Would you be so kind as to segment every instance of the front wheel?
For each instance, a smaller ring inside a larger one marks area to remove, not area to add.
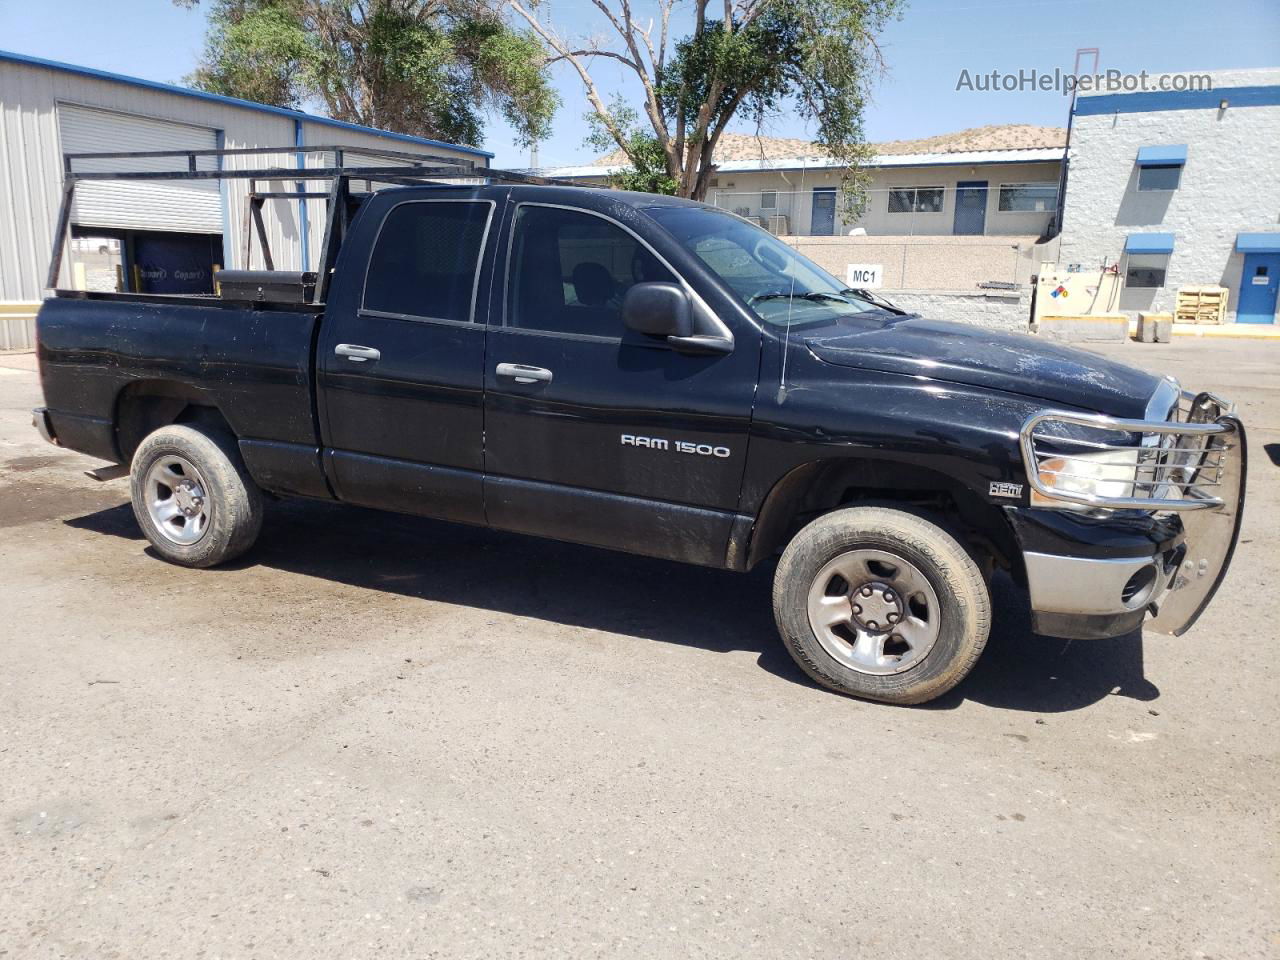
[[[784,551],[775,576],[773,598],[777,626],[792,656],[808,675],[826,687],[858,697],[898,704],[924,703],[948,691],[967,675],[988,641],[991,605],[987,584],[975,560],[947,531],[922,517],[901,510],[877,507],[854,507],[828,513],[802,529]]]
[[[167,561],[189,567],[210,567],[232,559],[248,550],[256,539],[262,523],[263,497],[244,467],[234,437],[185,425],[170,425],[152,432],[137,448],[131,466],[131,500],[136,519],[155,550]]]

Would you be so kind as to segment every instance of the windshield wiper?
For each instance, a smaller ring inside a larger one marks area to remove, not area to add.
[[[864,289],[847,288],[840,291],[842,295],[850,296],[863,302],[899,315],[907,315],[908,311],[904,310],[877,296]]]
[[[817,292],[796,293],[779,291],[759,294],[750,298],[749,303],[753,304],[760,301],[776,299],[801,299],[814,302],[847,302],[845,298],[834,294]]]

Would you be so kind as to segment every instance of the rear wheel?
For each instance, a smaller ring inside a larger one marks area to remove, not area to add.
[[[791,654],[806,673],[825,686],[854,696],[900,704],[921,703],[941,695],[963,679],[981,654],[989,633],[990,599],[987,584],[973,558],[949,533],[925,518],[898,509],[859,507],[833,511],[803,528],[784,551],[775,576],[774,607],[778,627]]]
[[[252,546],[261,528],[263,505],[261,493],[250,477],[241,460],[235,439],[225,434],[185,425],[170,425],[153,432],[142,441],[134,455],[131,470],[131,491],[134,514],[146,537],[160,555],[171,562],[190,567],[210,567],[237,557]]]

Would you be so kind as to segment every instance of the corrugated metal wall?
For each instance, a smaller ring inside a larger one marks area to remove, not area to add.
[[[227,169],[298,165],[296,120],[292,117],[40,66],[0,60],[0,301],[36,301],[42,296],[61,191],[63,143],[59,128],[60,110],[87,107],[177,124],[214,131],[223,148],[282,146],[279,155],[225,158]],[[484,159],[466,151],[418,144],[301,119],[303,144],[391,150],[422,154],[453,155],[484,165]],[[263,209],[276,269],[303,269],[302,203],[292,200],[269,200]],[[227,266],[259,269],[264,266],[256,236],[250,263],[243,262],[247,182],[225,181],[220,185],[222,229]],[[314,269],[324,230],[324,200],[307,202],[309,268]],[[137,143],[125,139],[131,124],[122,123],[122,137],[109,149],[128,150],[156,148],[152,139]],[[292,180],[259,189],[294,189]],[[132,125],[136,131],[145,126],[163,137],[163,126]],[[69,268],[65,264],[61,284],[70,284]],[[324,160],[311,156],[307,165],[320,166]]]
[[[0,64],[0,300],[31,301],[39,298],[51,247],[52,222],[61,191],[60,149],[50,72]]]

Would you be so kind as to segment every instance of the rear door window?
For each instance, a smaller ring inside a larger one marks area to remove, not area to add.
[[[471,322],[477,272],[493,204],[486,201],[408,201],[393,208],[384,221],[375,243],[365,283],[363,311],[385,316],[464,322]]]

